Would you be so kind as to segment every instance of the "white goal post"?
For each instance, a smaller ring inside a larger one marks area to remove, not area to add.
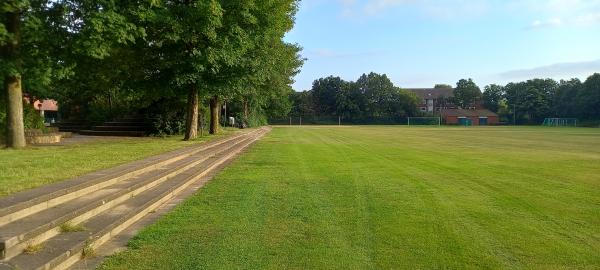
[[[441,117],[408,117],[408,126],[431,125],[440,126],[441,126]]]
[[[577,127],[578,123],[578,119],[574,118],[546,118],[542,124],[543,126],[552,127]]]

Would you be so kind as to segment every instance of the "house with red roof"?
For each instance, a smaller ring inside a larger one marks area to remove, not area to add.
[[[475,104],[475,106],[471,108],[461,108],[452,102],[454,88],[411,88],[406,90],[415,94],[420,100],[418,107],[421,112],[438,116],[441,116],[443,123],[451,125],[472,125],[476,126],[483,125],[495,125],[499,124],[499,118],[498,114],[486,109],[479,103]]]

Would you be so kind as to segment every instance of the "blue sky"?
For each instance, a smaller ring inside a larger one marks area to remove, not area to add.
[[[356,80],[360,75],[371,71],[387,74],[398,87],[431,87],[437,83],[455,84],[460,78],[473,78],[481,87],[491,83],[503,83],[537,77],[560,79],[576,77],[583,78],[600,71],[600,0],[302,0],[295,27],[286,37],[286,41],[296,43],[303,47],[302,54],[307,60],[294,85],[296,91],[309,90],[314,79],[331,75],[339,76],[347,80]]]

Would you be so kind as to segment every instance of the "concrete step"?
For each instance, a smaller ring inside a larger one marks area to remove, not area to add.
[[[267,131],[263,130],[255,132],[240,140],[233,147],[223,147],[225,151],[221,151],[188,168],[182,172],[129,198],[118,204],[89,218],[85,221],[81,221],[85,231],[55,234],[44,242],[40,251],[34,254],[21,254],[5,262],[4,266],[0,265],[0,269],[49,269],[64,269],[89,255],[94,250],[114,236],[128,227],[195,182],[200,181],[203,177],[230,160],[257,140]]]
[[[68,132],[77,133],[82,129],[76,128],[64,128],[60,127],[59,130],[61,132]]]
[[[82,176],[70,180],[57,183],[19,193],[9,196],[0,198],[0,226],[12,222],[85,195],[89,193],[112,185],[122,180],[137,176],[155,169],[183,159],[201,151],[206,150],[242,137],[250,133],[242,133],[236,135],[202,144],[201,145],[177,150],[127,164],[103,170]]]
[[[226,144],[222,144],[201,152],[192,155],[186,158],[134,177],[126,179],[78,198],[10,223],[0,227],[0,259],[9,259],[19,254],[28,246],[40,243],[51,237],[60,233],[60,226],[65,223],[75,225],[145,190],[161,183],[217,154],[227,151],[239,143],[246,141],[248,137],[240,137]]]
[[[92,136],[105,136],[126,137],[143,137],[147,134],[146,133],[145,131],[113,131],[115,130],[107,131],[85,130],[81,130],[80,129],[79,134],[83,135]]]
[[[149,127],[153,126],[149,123],[141,121],[113,121],[109,122],[106,122],[101,125],[106,126],[135,126],[145,127]]]
[[[108,126],[104,125],[102,126],[94,126],[92,129],[95,131],[138,131],[145,132],[150,128],[143,126]]]

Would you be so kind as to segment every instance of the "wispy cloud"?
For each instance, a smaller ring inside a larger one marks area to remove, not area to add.
[[[600,24],[600,12],[596,13],[588,13],[580,15],[572,16],[565,16],[565,19],[558,17],[546,20],[535,20],[526,28],[529,29],[537,30],[535,29],[554,28],[564,26],[595,26]]]
[[[514,8],[527,10],[536,15],[537,17],[528,28],[533,29],[553,28],[563,26],[592,26],[600,23],[600,0],[548,0],[544,1],[536,0],[524,0],[520,2],[513,3]]]
[[[599,24],[600,22],[600,11],[599,11],[595,13],[589,13],[582,15],[579,16],[575,18],[574,22],[578,24],[585,25]]]
[[[535,78],[565,78],[580,77],[590,75],[596,72],[600,72],[600,59],[592,61],[558,63],[550,65],[537,67],[529,69],[521,69],[509,71],[499,74],[499,77],[504,80],[519,80]]]
[[[554,18],[552,19],[546,20],[544,21],[540,20],[536,20],[527,28],[532,29],[551,28],[558,27],[563,25],[563,23],[562,19],[558,18]]]

